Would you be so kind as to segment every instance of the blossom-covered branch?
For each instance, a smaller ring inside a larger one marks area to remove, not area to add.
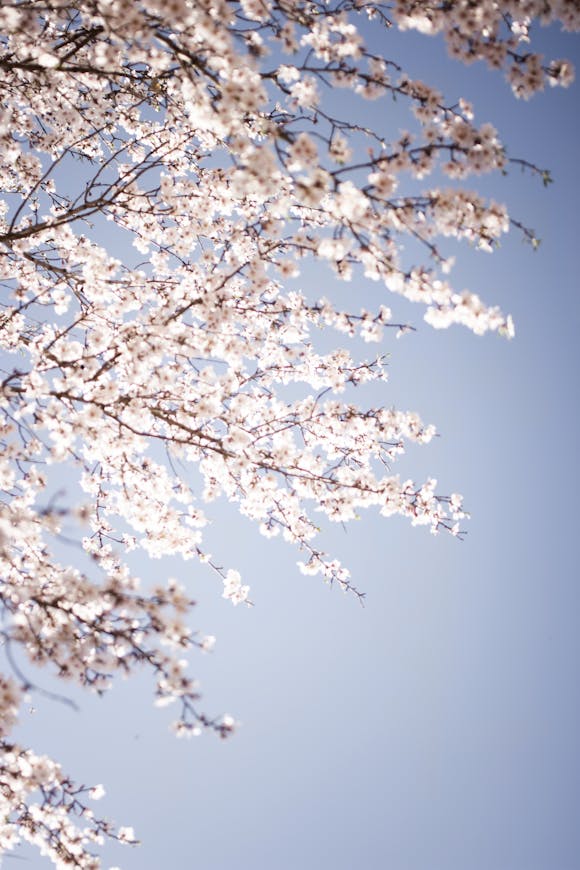
[[[492,123],[476,123],[472,106],[412,77],[387,55],[393,28],[445,35],[452,56],[504,70],[516,96],[527,98],[545,85],[569,85],[574,71],[564,59],[545,62],[529,48],[533,18],[578,30],[580,15],[575,0],[488,0],[484,2],[256,0],[18,0],[0,7],[0,76],[4,98],[0,118],[0,326],[1,378],[0,532],[2,639],[10,659],[15,648],[56,675],[102,693],[116,676],[145,666],[154,676],[157,705],[177,704],[176,733],[187,736],[209,728],[225,738],[236,727],[232,718],[202,712],[195,680],[186,675],[185,651],[210,649],[214,638],[197,635],[188,625],[192,598],[175,579],[149,590],[132,569],[130,552],[140,549],[153,558],[177,554],[213,568],[225,599],[249,603],[249,589],[235,568],[223,567],[204,549],[207,504],[220,495],[235,503],[266,537],[281,535],[301,552],[300,569],[362,596],[347,569],[318,546],[318,515],[344,523],[368,507],[459,536],[464,513],[461,496],[439,494],[434,478],[418,484],[392,472],[408,443],[427,444],[436,432],[414,412],[355,404],[353,387],[386,380],[384,352],[361,356],[360,344],[380,343],[386,329],[400,335],[414,328],[392,312],[399,296],[424,306],[425,320],[437,329],[460,323],[477,333],[513,334],[512,318],[469,291],[458,292],[449,281],[453,260],[444,249],[448,237],[491,252],[512,225],[534,243],[535,235],[504,207],[462,186],[471,176],[520,166],[549,183],[549,171],[506,151]],[[132,843],[132,832],[95,819],[85,800],[101,794],[73,784],[53,761],[7,741],[23,696],[35,686],[17,665],[1,682],[0,847],[9,850],[21,838],[39,845],[58,867],[98,867],[92,848],[108,835]],[[409,109],[414,133],[396,133],[352,119],[355,102],[395,97]],[[365,279],[382,288],[374,310],[344,307],[333,301],[332,282]],[[68,565],[58,548],[64,538],[77,543],[80,558]],[[365,45],[371,28],[380,30],[386,51],[379,55]],[[328,292],[312,291],[312,263],[327,277]],[[324,96],[338,87],[349,93],[342,110]],[[317,342],[320,329],[335,335],[335,348]],[[402,254],[407,239],[418,260]]]

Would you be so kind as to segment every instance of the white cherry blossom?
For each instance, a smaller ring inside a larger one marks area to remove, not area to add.
[[[398,296],[414,303],[435,329],[460,324],[477,333],[514,334],[512,318],[468,289],[452,285],[449,239],[491,253],[511,228],[537,246],[535,234],[499,204],[462,185],[465,178],[522,167],[547,185],[549,172],[507,152],[493,124],[480,122],[472,105],[409,76],[387,56],[392,27],[445,36],[451,57],[503,71],[516,97],[527,99],[546,86],[569,86],[574,69],[566,59],[544,59],[533,51],[535,20],[580,29],[580,8],[575,0],[500,0],[433,2],[427,0],[299,2],[295,0],[17,0],[0,5],[0,288],[0,442],[0,548],[3,645],[65,680],[102,694],[116,678],[146,666],[155,678],[155,705],[175,709],[174,733],[189,738],[209,729],[225,739],[237,726],[231,715],[203,713],[197,681],[188,674],[188,651],[210,652],[216,639],[191,629],[192,592],[175,578],[150,588],[135,574],[130,554],[142,551],[153,560],[176,554],[212,570],[227,604],[250,604],[250,584],[221,555],[209,555],[203,539],[214,499],[225,497],[267,537],[280,536],[297,550],[300,570],[362,597],[347,568],[320,547],[320,518],[347,523],[369,506],[437,532],[461,535],[465,514],[461,495],[439,493],[435,479],[414,483],[392,468],[408,444],[428,444],[436,430],[413,411],[354,404],[354,386],[387,381],[385,347],[367,356],[360,349],[413,329],[397,315]],[[76,786],[56,762],[11,740],[19,709],[35,685],[15,664],[11,674],[0,676],[0,852],[28,840],[58,867],[98,868],[98,848],[107,837],[133,845],[136,833],[96,817],[90,805],[104,796],[104,786]],[[351,106],[394,96],[408,108],[412,133],[354,122]],[[376,283],[377,306],[339,305],[326,287],[333,281],[350,281],[354,293],[363,276]],[[384,56],[372,53],[364,39],[367,20],[384,28]],[[57,545],[62,536],[79,543],[83,557],[69,565]],[[408,264],[403,249],[409,239],[425,255]],[[320,289],[309,280],[313,262],[328,277]],[[345,101],[326,101],[331,88],[345,88]],[[429,180],[439,170],[447,180]]]

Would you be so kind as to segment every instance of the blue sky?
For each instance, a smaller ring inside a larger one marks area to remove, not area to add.
[[[579,577],[577,553],[580,324],[579,247],[579,88],[548,91],[527,103],[514,101],[505,82],[479,65],[467,69],[447,60],[441,41],[380,33],[412,76],[435,84],[448,96],[472,99],[478,121],[492,120],[512,153],[552,169],[555,183],[548,188],[515,170],[506,178],[485,178],[468,185],[503,201],[535,230],[543,242],[536,254],[512,233],[493,256],[462,249],[452,278],[514,314],[516,339],[478,338],[458,328],[437,333],[422,323],[420,309],[386,298],[398,316],[412,318],[419,331],[398,341],[388,334],[390,382],[359,400],[417,410],[442,433],[430,446],[411,450],[400,466],[401,474],[438,477],[441,492],[462,491],[472,516],[464,542],[370,514],[346,528],[330,528],[324,544],[347,563],[358,586],[367,592],[366,606],[297,572],[296,553],[277,541],[267,542],[228,505],[220,506],[208,536],[212,546],[251,583],[254,609],[233,608],[221,598],[214,578],[191,564],[155,562],[139,566],[145,579],[174,574],[188,581],[198,602],[193,625],[219,638],[213,655],[193,658],[191,670],[202,680],[205,709],[231,712],[243,725],[226,743],[207,735],[190,742],[175,741],[167,729],[171,715],[153,708],[149,681],[119,682],[105,699],[81,696],[81,712],[34,698],[35,713],[25,713],[18,738],[54,756],[80,781],[105,784],[107,796],[98,808],[121,824],[133,825],[143,844],[139,850],[109,848],[104,866],[118,864],[125,870],[190,870],[321,870],[576,870],[580,865],[580,782]],[[552,31],[538,35],[547,56],[580,58],[578,38]],[[366,108],[372,123],[399,123],[384,101]],[[17,854],[40,869],[46,862],[24,848]],[[371,292],[352,283],[348,293]]]

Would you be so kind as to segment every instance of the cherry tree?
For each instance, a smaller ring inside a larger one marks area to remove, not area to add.
[[[56,762],[10,740],[20,705],[34,687],[16,652],[61,678],[103,693],[115,677],[145,667],[155,675],[156,705],[176,704],[179,737],[209,729],[226,738],[236,727],[232,717],[205,714],[183,656],[192,646],[207,652],[214,641],[190,628],[191,593],[174,579],[148,589],[131,569],[131,551],[200,561],[217,574],[221,594],[234,605],[251,602],[241,574],[205,549],[203,532],[213,499],[226,497],[268,537],[280,535],[299,551],[299,569],[361,596],[347,569],[317,545],[319,514],[344,523],[373,505],[386,517],[399,513],[415,524],[461,536],[462,496],[438,493],[436,481],[401,480],[391,469],[407,443],[427,444],[436,432],[413,412],[354,404],[352,387],[386,379],[384,354],[363,358],[353,337],[380,345],[386,329],[400,336],[413,327],[396,316],[396,295],[423,305],[425,321],[437,329],[458,323],[477,333],[514,334],[510,316],[449,282],[453,261],[445,252],[445,238],[463,240],[488,253],[511,227],[536,245],[535,235],[505,209],[462,185],[469,176],[521,167],[548,184],[549,172],[507,153],[494,126],[477,122],[467,101],[450,102],[430,84],[415,80],[388,57],[391,28],[443,35],[453,58],[503,71],[516,97],[527,99],[547,85],[570,85],[574,70],[565,59],[545,61],[529,47],[532,21],[580,29],[577,0],[396,0],[384,3],[348,0],[22,0],[0,7],[2,106],[0,118],[1,387],[0,532],[2,636],[8,672],[0,678],[0,850],[29,840],[58,867],[98,868],[95,849],[108,837],[134,843],[134,833],[96,817],[91,806],[104,790],[75,785]],[[378,289],[376,308],[347,310],[311,288],[312,263],[323,263],[329,282],[372,280]],[[351,107],[359,101],[394,99],[408,107],[414,132],[402,134],[352,121]],[[340,87],[349,93],[342,115],[326,97]],[[367,48],[369,33],[381,33],[384,55]],[[418,260],[410,264],[401,249],[409,239]],[[65,538],[80,547],[72,561],[61,543]]]

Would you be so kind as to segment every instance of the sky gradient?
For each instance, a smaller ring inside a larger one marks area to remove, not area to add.
[[[134,825],[141,849],[107,847],[104,868],[117,864],[125,870],[326,870],[576,870],[580,865],[580,661],[578,556],[580,299],[579,287],[580,105],[578,84],[517,103],[501,78],[479,65],[467,69],[447,59],[442,41],[377,31],[376,41],[388,39],[410,75],[474,102],[477,120],[494,122],[510,152],[551,169],[555,183],[544,190],[539,181],[514,169],[507,178],[470,179],[467,186],[506,202],[512,215],[531,225],[543,242],[536,253],[512,232],[493,256],[447,244],[458,260],[450,279],[514,314],[516,339],[480,338],[458,328],[437,332],[421,322],[421,309],[385,295],[397,318],[410,318],[419,331],[398,341],[388,334],[383,349],[391,354],[389,384],[356,394],[357,401],[416,410],[442,434],[428,446],[410,449],[397,470],[417,479],[435,475],[441,492],[462,491],[471,517],[465,542],[369,513],[358,522],[325,532],[324,546],[348,564],[356,584],[367,593],[366,606],[297,571],[295,551],[278,541],[267,541],[231,507],[220,502],[206,540],[251,584],[254,608],[232,608],[209,573],[180,561],[142,562],[139,570],[145,580],[174,575],[186,580],[198,604],[192,617],[195,627],[218,637],[213,654],[192,657],[191,672],[200,677],[206,710],[232,713],[243,725],[227,743],[208,736],[180,742],[167,731],[172,712],[153,710],[149,680],[119,681],[104,699],[78,695],[81,712],[35,697],[17,732],[18,739],[52,755],[79,781],[104,784],[108,795],[97,808],[120,824]],[[548,57],[571,57],[580,68],[579,37],[549,31],[538,41]],[[386,127],[399,124],[398,108],[383,101],[367,105],[368,121]],[[24,847],[3,864],[41,869],[49,864]],[[326,295],[378,293],[355,282],[336,288],[325,271]]]

